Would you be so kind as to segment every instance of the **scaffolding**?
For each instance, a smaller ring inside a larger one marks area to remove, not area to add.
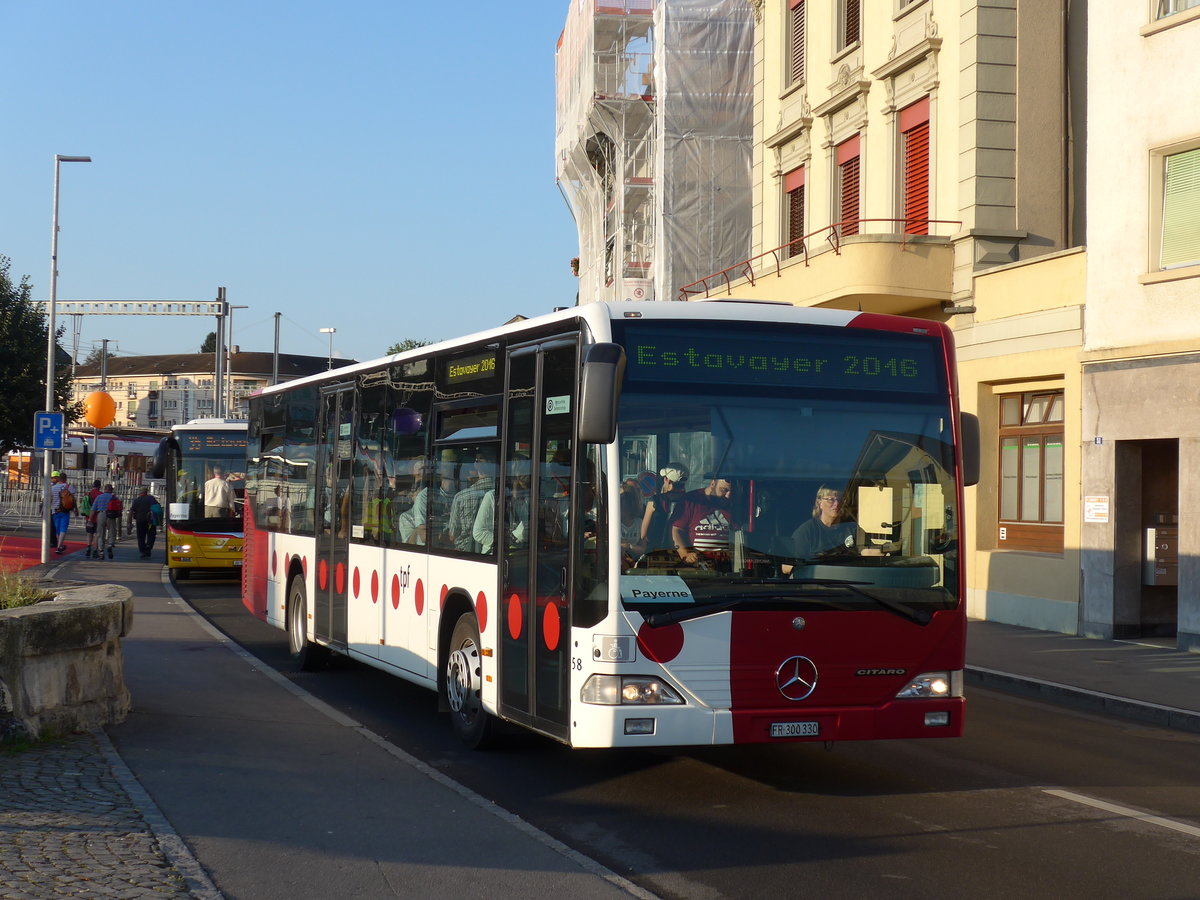
[[[556,52],[557,98],[556,166],[559,185],[576,221],[579,237],[579,301],[674,299],[678,286],[747,256],[751,245],[751,185],[753,38],[752,10],[744,0],[573,0]]]

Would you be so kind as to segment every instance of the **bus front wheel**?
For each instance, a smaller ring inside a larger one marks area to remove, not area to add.
[[[324,648],[307,640],[307,603],[305,582],[301,576],[295,576],[289,584],[287,607],[287,630],[289,641],[289,652],[292,659],[301,671],[313,671],[324,661]]]
[[[480,637],[477,621],[473,613],[464,613],[455,624],[447,657],[445,674],[446,690],[452,726],[459,739],[471,749],[483,748],[492,736],[492,721],[482,704],[482,659],[480,651]]]

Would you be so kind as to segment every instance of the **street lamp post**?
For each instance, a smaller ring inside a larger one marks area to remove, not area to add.
[[[319,328],[320,333],[329,335],[329,349],[327,369],[332,369],[333,339],[333,335],[337,332],[335,327]]]
[[[45,411],[50,412],[55,410],[54,381],[56,365],[56,318],[58,235],[60,164],[64,162],[91,163],[90,156],[70,156],[56,154],[54,160],[51,267],[48,312],[47,367],[46,374]],[[49,563],[49,547],[51,536],[50,482],[51,466],[51,452],[47,448],[43,452],[43,523],[41,549],[41,563]]]
[[[227,416],[234,417],[234,399],[232,370],[234,349],[234,329],[233,324],[234,320],[233,311],[239,309],[249,309],[248,305],[229,305],[227,353],[228,363],[226,367],[227,395]]]

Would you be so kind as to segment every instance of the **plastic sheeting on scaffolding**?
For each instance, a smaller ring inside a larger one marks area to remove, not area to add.
[[[750,248],[753,81],[753,12],[745,0],[573,0],[557,51],[557,117],[556,154],[559,183],[580,232],[579,300],[674,299],[678,286],[748,257]]]

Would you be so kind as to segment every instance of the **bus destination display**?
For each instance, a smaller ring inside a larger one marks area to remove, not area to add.
[[[448,361],[446,371],[446,384],[450,386],[475,381],[492,377],[496,373],[497,357],[496,350],[455,359]]]
[[[937,343],[934,338],[882,335],[858,329],[828,329],[821,332],[725,328],[719,331],[693,328],[630,328],[626,331],[627,379],[650,382],[675,382],[901,392],[931,392],[939,388]]]
[[[246,445],[246,431],[213,432],[180,432],[176,435],[182,452],[186,455],[199,454],[214,451],[244,452]]]

